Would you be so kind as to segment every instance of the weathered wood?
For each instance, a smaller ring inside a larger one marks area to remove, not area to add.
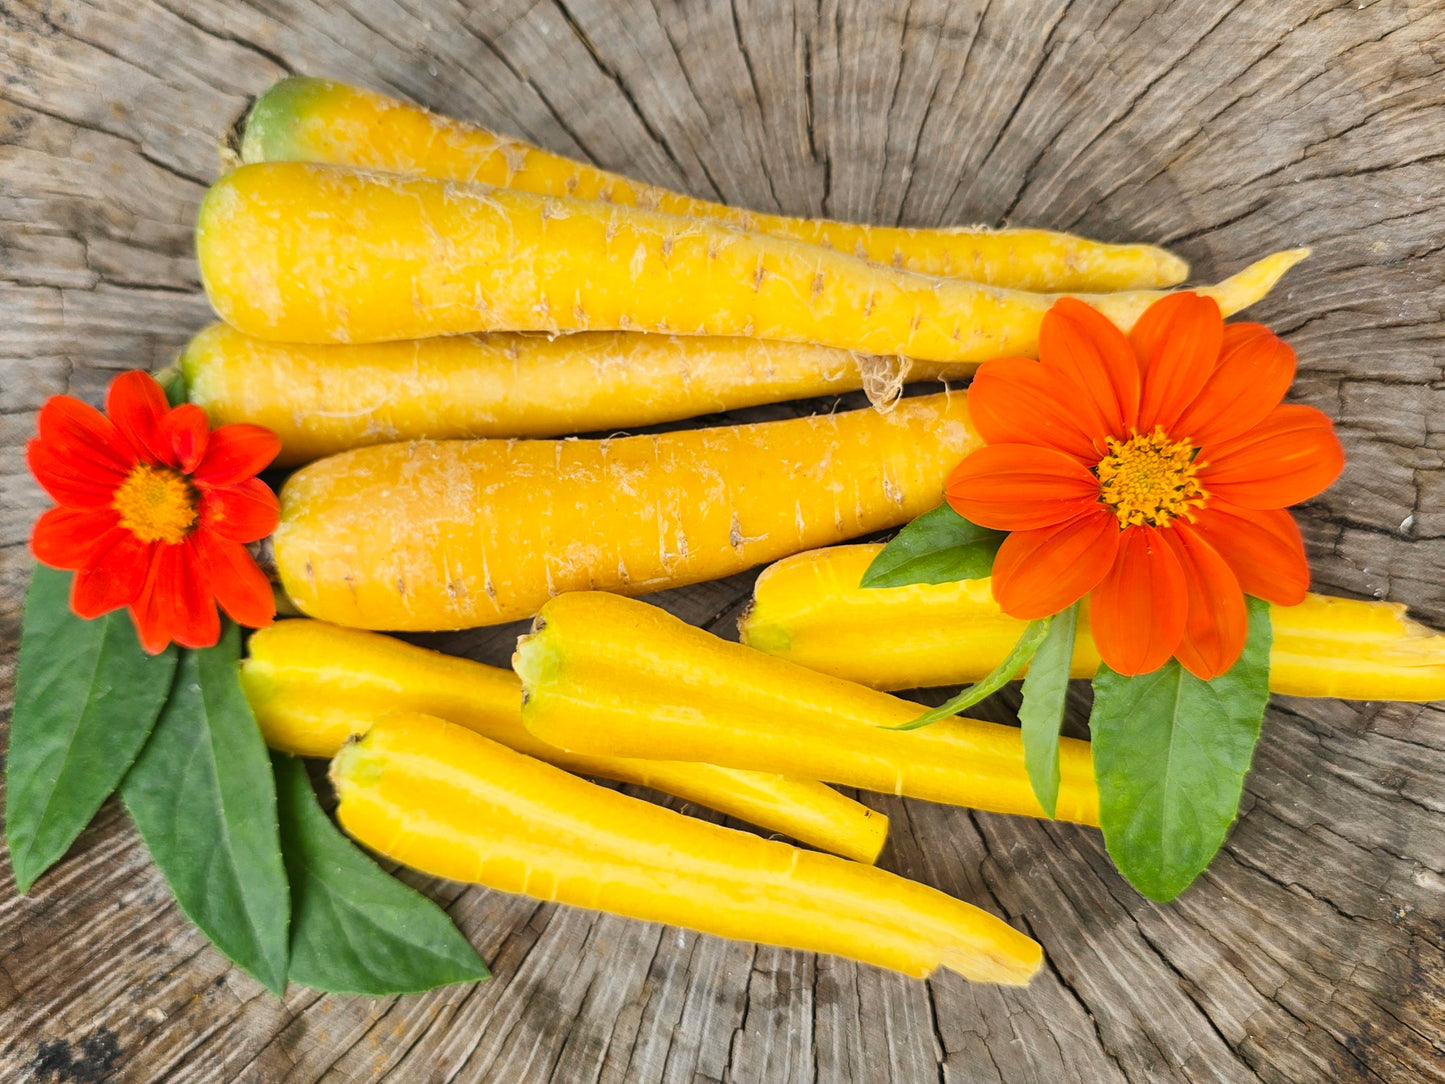
[[[191,255],[190,227],[200,193],[219,168],[216,141],[252,95],[286,72],[324,73],[372,85],[651,181],[761,209],[915,224],[1012,221],[1173,244],[1209,279],[1269,249],[1309,243],[1316,254],[1250,315],[1279,327],[1301,356],[1295,397],[1337,418],[1351,461],[1340,483],[1300,512],[1319,588],[1409,603],[1424,620],[1445,626],[1445,9],[1430,0],[1113,0],[785,4],[549,0],[470,5],[443,0],[0,0],[0,703],[10,704],[29,526],[45,501],[23,471],[23,447],[44,396],[67,390],[96,402],[114,370],[162,365],[207,316]],[[993,909],[1042,941],[1049,966],[1027,991],[973,987],[947,974],[924,984],[831,958],[730,942],[405,875],[444,904],[496,970],[492,982],[388,1001],[325,997],[297,988],[278,1001],[229,965],[181,917],[118,806],[110,802],[67,860],[21,899],[0,856],[0,1076],[7,1080],[390,1081],[1174,1081],[1445,1081],[1445,709],[1277,698],[1269,714],[1241,819],[1213,868],[1173,906],[1144,902],[1114,873],[1096,832],[870,796],[896,826],[884,864]],[[747,575],[670,593],[661,600],[691,621],[728,633],[752,581]],[[512,627],[432,638],[431,643],[500,664],[517,629]]]

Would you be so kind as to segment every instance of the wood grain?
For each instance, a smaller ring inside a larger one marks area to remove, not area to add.
[[[1445,11],[1435,0],[959,0],[895,4],[604,0],[314,0],[0,0],[0,704],[10,705],[29,525],[46,503],[24,471],[23,450],[42,399],[65,390],[96,402],[115,370],[163,365],[207,316],[190,249],[196,201],[219,168],[217,140],[254,94],[289,71],[329,75],[374,86],[659,184],[764,210],[910,224],[1015,223],[1169,243],[1211,279],[1270,249],[1308,243],[1316,254],[1250,315],[1279,328],[1301,357],[1295,397],[1335,417],[1351,460],[1339,484],[1300,511],[1318,588],[1408,603],[1424,620],[1445,627]],[[67,859],[21,899],[0,857],[0,1079],[23,1081],[863,1082],[1445,1081],[1445,712],[1440,707],[1275,699],[1238,824],[1214,867],[1175,905],[1148,904],[1115,875],[1096,832],[867,795],[895,824],[885,865],[995,910],[1043,942],[1048,969],[1027,991],[974,987],[947,974],[925,984],[831,958],[731,942],[404,875],[443,904],[495,968],[492,982],[388,1001],[325,997],[296,987],[278,1001],[231,967],[182,919],[120,809],[110,802]],[[661,598],[685,618],[728,634],[752,582],[748,574]],[[430,641],[493,663],[507,658],[515,626]]]

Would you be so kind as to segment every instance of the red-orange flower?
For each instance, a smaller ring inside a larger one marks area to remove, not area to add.
[[[1106,664],[1125,675],[1150,672],[1173,656],[1204,680],[1223,673],[1238,659],[1246,637],[1245,593],[1276,603],[1299,604],[1309,583],[1300,531],[1285,508],[1322,492],[1341,472],[1344,455],[1327,416],[1310,407],[1280,404],[1296,369],[1293,351],[1263,326],[1249,323],[1225,325],[1214,300],[1179,292],[1150,305],[1127,337],[1098,312],[1076,299],[1060,299],[1042,320],[1039,360],[1003,359],[982,365],[970,390],[970,412],[986,445],[965,459],[948,480],[947,500],[958,513],[983,526],[1011,532],[996,555],[992,593],[1005,613],[1028,620],[1047,616],[1088,595],[1092,635]]]
[[[30,471],[59,506],[44,513],[35,525],[30,545],[36,558],[50,566],[77,571],[71,587],[71,608],[87,619],[127,605],[146,652],[157,653],[173,640],[188,648],[215,645],[221,632],[216,604],[240,624],[258,628],[270,623],[275,609],[270,585],[243,545],[272,533],[279,517],[276,496],[254,476],[278,454],[280,441],[270,430],[254,425],[225,425],[211,432],[204,410],[190,403],[169,409],[161,388],[147,373],[136,371],[121,374],[110,386],[104,415],[76,398],[55,395],[41,407],[37,437],[27,445]]]

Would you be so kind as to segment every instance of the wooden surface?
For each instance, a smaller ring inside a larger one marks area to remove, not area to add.
[[[1276,326],[1301,356],[1295,397],[1335,417],[1351,459],[1340,483],[1300,512],[1319,589],[1398,601],[1445,628],[1445,8],[1436,0],[1117,0],[780,4],[657,0],[345,0],[0,0],[0,701],[9,712],[29,526],[45,502],[23,471],[23,448],[43,397],[66,390],[95,401],[114,370],[163,365],[208,316],[193,263],[189,225],[205,185],[218,174],[217,139],[257,91],[288,71],[330,75],[378,87],[653,182],[763,210],[910,224],[1017,223],[1168,243],[1211,279],[1271,249],[1307,243],[1316,254],[1250,315]],[[233,968],[184,922],[118,806],[110,802],[67,860],[21,899],[0,856],[0,1079],[7,1081],[752,1081],[773,1082],[1445,1081],[1445,714],[1440,707],[1275,699],[1239,823],[1212,869],[1174,906],[1147,904],[1113,872],[1097,832],[875,797],[894,823],[885,865],[995,910],[1042,941],[1049,964],[1027,991],[974,987],[948,974],[925,984],[830,958],[752,946],[417,878],[480,947],[497,974],[489,983],[389,1001],[326,997],[295,987],[280,1001]],[[668,596],[685,617],[730,633],[750,576]],[[449,648],[501,663],[515,628],[439,639]]]

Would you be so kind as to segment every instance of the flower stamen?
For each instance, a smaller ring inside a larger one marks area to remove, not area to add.
[[[168,467],[137,464],[113,494],[112,507],[120,516],[120,525],[131,531],[140,541],[173,544],[183,541],[195,526],[199,517],[199,496],[195,488],[184,474]]]
[[[1117,515],[1121,526],[1164,526],[1177,516],[1189,514],[1192,509],[1203,504],[1206,494],[1195,475],[1200,465],[1195,460],[1198,451],[1188,440],[1171,440],[1160,426],[1150,433],[1133,435],[1126,440],[1108,438],[1109,454],[1094,469],[1100,483],[1100,499]]]

